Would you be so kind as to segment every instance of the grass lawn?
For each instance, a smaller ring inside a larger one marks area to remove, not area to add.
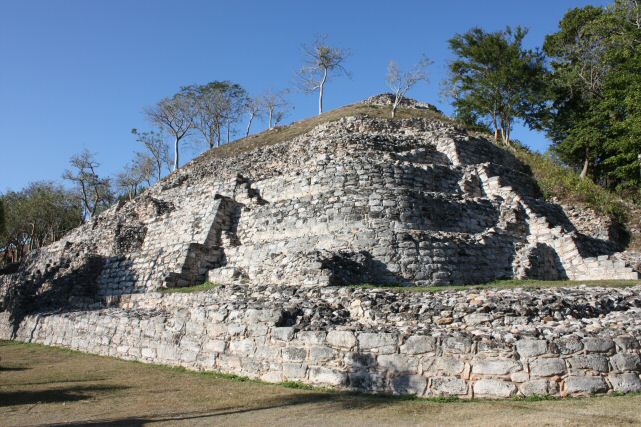
[[[31,425],[97,425],[120,426],[160,425],[372,425],[482,425],[486,426],[543,425],[641,425],[641,395],[614,396],[574,399],[529,401],[461,401],[449,399],[427,400],[377,396],[312,389],[296,384],[272,385],[227,375],[193,373],[184,370],[125,361],[36,345],[0,342],[0,424],[4,426]]]

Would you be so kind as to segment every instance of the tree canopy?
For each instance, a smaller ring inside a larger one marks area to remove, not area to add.
[[[551,73],[549,82],[552,102],[551,115],[545,126],[556,151],[564,162],[581,170],[581,176],[590,176],[596,181],[608,187],[637,191],[641,181],[639,175],[639,155],[641,148],[641,3],[633,0],[618,0],[608,8],[588,7],[570,10],[561,21],[559,31],[546,37],[544,51],[550,59]]]
[[[497,141],[500,133],[502,141],[506,144],[510,142],[512,126],[515,119],[520,119],[534,126],[536,117],[541,116],[545,106],[545,92],[544,79],[545,73],[544,58],[540,51],[526,49],[521,45],[528,31],[520,27],[513,29],[508,27],[503,31],[489,33],[480,28],[474,28],[463,34],[458,34],[449,40],[449,46],[457,58],[448,65],[450,70],[449,87],[457,116],[468,124],[492,126]]]

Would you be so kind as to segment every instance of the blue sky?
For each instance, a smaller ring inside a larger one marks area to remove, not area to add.
[[[333,44],[352,50],[347,66],[353,77],[336,79],[327,86],[325,108],[329,110],[387,90],[384,79],[388,60],[395,59],[401,67],[412,66],[423,52],[433,60],[430,84],[417,86],[409,95],[432,103],[449,114],[452,108],[440,97],[440,83],[445,77],[449,55],[447,39],[476,25],[492,31],[522,24],[531,30],[525,42],[529,47],[541,46],[545,35],[556,30],[563,14],[572,7],[608,4],[604,1],[562,0],[520,1],[516,0],[382,1],[312,1],[97,0],[0,0],[0,192],[19,189],[34,180],[59,180],[71,156],[85,148],[97,154],[103,175],[114,175],[140,148],[130,133],[131,128],[149,129],[141,109],[175,93],[181,85],[228,79],[243,85],[251,94],[293,86],[294,74],[302,61],[301,45],[325,32]],[[296,120],[316,114],[317,97],[294,92],[289,98],[294,108],[285,122]],[[518,127],[513,135],[538,151],[547,148],[545,137]],[[185,147],[183,161],[199,152]]]

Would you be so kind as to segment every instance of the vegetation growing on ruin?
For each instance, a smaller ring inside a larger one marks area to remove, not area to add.
[[[185,287],[165,288],[160,288],[159,291],[166,294],[179,293],[191,293],[202,292],[210,290],[215,288],[219,286],[219,284],[213,283],[208,281],[201,284],[192,286]]]
[[[615,288],[641,285],[641,281],[635,280],[606,280],[584,281],[558,280],[523,280],[512,279],[508,280],[499,280],[483,284],[463,285],[431,286],[410,286],[399,284],[366,284],[354,285],[354,287],[372,289],[382,289],[403,292],[439,292],[465,290],[479,290],[490,289],[513,288],[539,288],[562,287],[575,287],[583,285],[590,287],[611,287]]]

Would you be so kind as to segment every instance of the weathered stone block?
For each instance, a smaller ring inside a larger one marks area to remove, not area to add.
[[[423,336],[415,335],[407,338],[404,343],[400,348],[400,352],[413,355],[426,353],[435,351],[436,347],[436,339],[430,336]]]
[[[326,339],[328,344],[335,347],[349,349],[353,348],[356,344],[356,338],[353,332],[349,331],[334,331],[336,330],[328,332]]]
[[[609,372],[608,358],[604,356],[599,354],[590,354],[588,355],[577,355],[568,359],[568,363],[572,369],[586,369],[601,372]]]
[[[304,379],[307,371],[307,365],[303,364],[293,363],[283,363],[282,367],[283,371],[283,375],[289,380],[297,380]]]
[[[310,363],[315,364],[328,361],[332,359],[336,356],[336,351],[330,347],[324,346],[314,346],[309,348],[309,357]]]
[[[532,376],[545,377],[564,374],[566,371],[566,366],[564,360],[557,358],[540,358],[542,359],[537,359],[530,362],[530,372]]]
[[[281,350],[281,355],[284,361],[291,362],[300,362],[304,361],[307,355],[306,349],[297,347],[286,347]]]
[[[433,378],[431,384],[431,388],[434,393],[441,395],[466,395],[468,391],[468,386],[466,381],[462,379],[458,378],[451,378],[441,377],[439,378]]]
[[[611,375],[608,378],[615,392],[623,392],[627,393],[632,392],[637,392],[641,391],[641,381],[639,377],[638,373],[624,373],[619,375],[615,374]]]
[[[358,345],[361,350],[382,350],[387,353],[393,352],[397,345],[398,341],[398,337],[396,334],[384,333],[360,333],[358,336]]]
[[[292,327],[272,327],[272,338],[276,340],[283,341],[290,341],[293,337],[296,330]]]
[[[526,339],[517,341],[516,346],[517,351],[521,359],[525,359],[541,355],[547,352],[548,343],[544,340],[539,340]]]
[[[608,387],[604,379],[599,376],[570,376],[565,379],[565,391],[569,394],[591,394],[608,391]]]
[[[333,386],[341,386],[346,384],[347,380],[347,374],[342,371],[334,369],[322,367],[310,367],[308,375],[310,381],[314,383],[321,384]]]
[[[472,361],[472,374],[489,375],[507,375],[511,373],[522,369],[522,365],[514,360],[508,359],[476,359]]]
[[[451,356],[441,356],[439,357],[435,357],[423,358],[422,363],[423,369],[431,373],[441,373],[452,376],[461,374],[465,367],[465,363],[461,360]]]
[[[379,355],[377,359],[378,365],[381,369],[386,369],[392,372],[417,372],[418,364],[418,359],[414,357],[409,356],[400,354],[391,354],[387,355],[385,354],[383,355]]]
[[[481,379],[474,382],[473,387],[474,395],[479,397],[502,398],[510,397],[516,394],[517,388],[514,384],[504,381],[492,379]]]
[[[418,375],[400,375],[402,376],[397,376],[392,379],[392,388],[395,393],[400,394],[404,394],[421,395],[425,392],[427,385],[427,380],[425,377]]]
[[[541,396],[548,395],[553,395],[558,393],[558,383],[544,379],[538,379],[536,380],[528,381],[520,385],[519,386],[519,390],[523,395],[528,396],[532,396],[537,395]]]
[[[609,359],[611,363],[614,371],[637,371],[641,370],[641,359],[638,354],[628,353],[617,353]]]
[[[589,352],[606,353],[614,350],[614,341],[608,338],[591,337],[583,339],[583,343],[585,351]]]

